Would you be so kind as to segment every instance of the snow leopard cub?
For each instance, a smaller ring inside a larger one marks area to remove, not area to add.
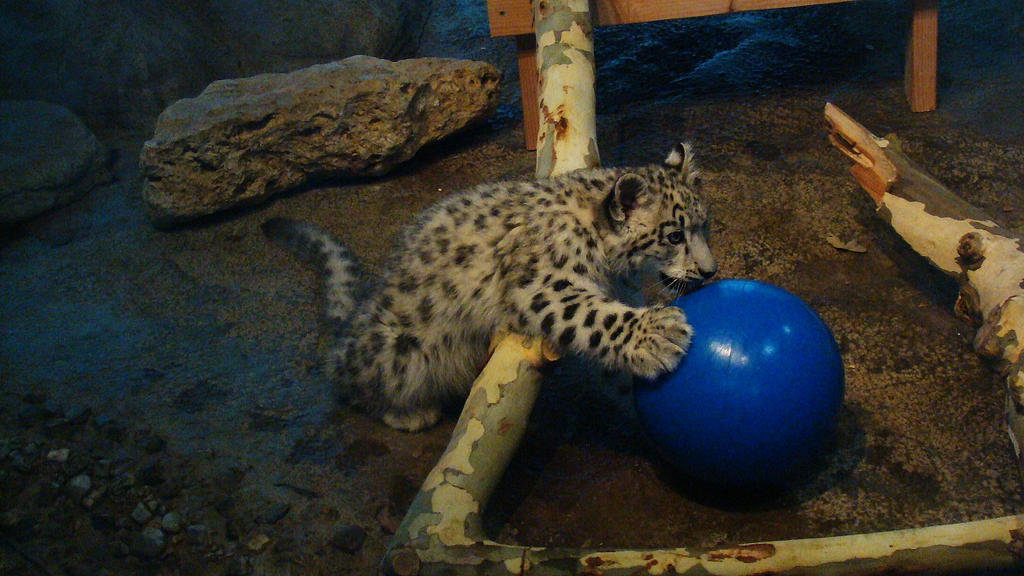
[[[689,346],[691,328],[680,308],[660,306],[632,307],[612,297],[612,282],[647,267],[660,272],[665,285],[681,293],[715,274],[716,264],[707,244],[708,224],[706,208],[695,191],[695,172],[690,146],[678,143],[661,164],[643,167],[586,169],[548,180],[486,184],[446,198],[421,213],[403,232],[378,283],[367,287],[351,254],[328,234],[308,224],[276,218],[262,224],[267,236],[317,267],[326,285],[326,315],[338,340],[330,352],[329,373],[347,399],[399,429],[413,431],[435,424],[444,401],[465,394],[485,361],[491,335],[502,330],[543,337],[559,351],[587,357],[613,369],[648,378],[674,368]]]

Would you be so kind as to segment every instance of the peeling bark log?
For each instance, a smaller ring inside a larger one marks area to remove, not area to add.
[[[1021,570],[1024,517],[1012,516],[965,523],[868,534],[747,544],[699,553],[685,549],[603,551],[578,549],[511,546],[485,541],[442,549],[444,561],[422,561],[423,552],[413,547],[393,549],[385,562],[386,573],[402,576],[443,574],[456,576],[494,574],[524,575],[528,574],[609,576],[679,574],[749,576],[761,574],[788,575],[853,576],[919,574],[961,574],[979,570]]]
[[[540,341],[531,341],[515,335],[505,335],[499,339],[488,363],[475,381],[446,450],[427,477],[395,535],[392,547],[385,559],[385,569],[396,574],[428,574],[435,568],[463,565],[478,565],[487,559],[503,558],[506,548],[486,541],[480,523],[484,508],[523,435],[541,380],[539,369],[549,355]]]
[[[543,343],[512,334],[498,335],[490,360],[475,381],[446,450],[428,476],[409,509],[382,563],[384,572],[404,576],[437,573],[476,573],[523,574],[539,549],[507,546],[487,541],[481,527],[482,512],[520,442],[541,383],[540,366],[556,357]],[[592,31],[587,0],[534,1],[541,93],[541,132],[537,155],[536,177],[544,178],[599,164],[596,136]],[[554,85],[558,89],[550,93],[543,89]]]
[[[1024,244],[1020,235],[998,225],[983,211],[961,199],[907,157],[893,136],[886,139],[876,137],[834,105],[828,104],[825,109],[825,117],[830,126],[830,141],[856,163],[850,171],[874,199],[880,216],[917,252],[939,269],[958,280],[960,292],[955,308],[956,314],[977,329],[974,346],[979,355],[996,362],[1006,381],[1006,422],[1019,467],[1024,474],[1024,358],[1021,353],[1024,348]]]
[[[588,0],[533,0],[534,26],[537,50],[537,66],[539,78],[539,127],[537,145],[537,177],[543,178],[582,168],[599,166],[600,162],[596,139],[595,91],[594,82],[595,76],[593,36]]]

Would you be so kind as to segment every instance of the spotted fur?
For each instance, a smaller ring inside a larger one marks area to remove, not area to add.
[[[550,180],[488,184],[447,197],[417,216],[403,233],[377,286],[363,289],[355,259],[329,235],[307,224],[281,219],[270,220],[262,226],[270,238],[294,250],[323,273],[327,296],[326,315],[337,328],[338,340],[330,354],[330,372],[348,398],[398,429],[415,430],[435,424],[443,401],[466,392],[485,361],[490,336],[503,329],[544,338],[562,353],[587,357],[609,368],[648,378],[674,368],[689,346],[691,328],[680,308],[657,305],[639,307],[627,305],[613,297],[613,282],[650,268],[660,273],[667,287],[676,292],[687,290],[714,274],[717,267],[707,244],[708,222],[705,206],[696,193],[696,174],[689,145],[677,144],[662,164],[636,168],[602,168],[583,170]]]

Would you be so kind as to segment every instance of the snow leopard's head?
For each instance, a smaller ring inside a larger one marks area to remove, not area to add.
[[[663,283],[672,293],[683,293],[694,289],[717,272],[717,265],[708,244],[708,214],[704,203],[696,192],[698,185],[691,147],[685,143],[677,143],[662,164],[626,172],[618,177],[606,201],[607,212],[613,227],[623,242],[622,260],[630,272],[652,267],[660,274]]]

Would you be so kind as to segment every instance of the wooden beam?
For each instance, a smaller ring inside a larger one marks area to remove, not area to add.
[[[539,79],[537,65],[536,37],[532,33],[515,37],[523,119],[525,145],[528,150],[536,150],[539,125],[538,92]]]
[[[602,26],[647,22],[662,20],[698,17],[757,10],[806,6],[844,2],[852,0],[648,0],[644,1],[630,0],[594,0],[595,10],[595,25]],[[524,0],[487,0],[491,36],[498,37],[531,34],[533,25],[531,3]]]

